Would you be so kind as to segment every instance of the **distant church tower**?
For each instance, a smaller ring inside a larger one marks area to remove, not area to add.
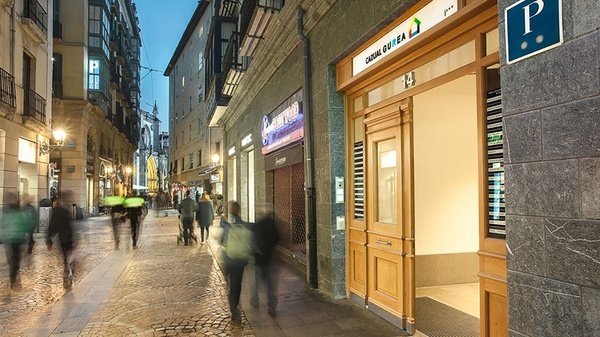
[[[134,186],[132,187],[140,194],[148,193],[151,197],[161,190],[167,190],[166,182],[167,166],[168,160],[167,153],[167,149],[164,148],[163,135],[161,131],[161,122],[158,116],[158,109],[156,101],[151,113],[142,109],[140,131],[140,135],[138,149],[134,155],[134,162],[136,170]]]

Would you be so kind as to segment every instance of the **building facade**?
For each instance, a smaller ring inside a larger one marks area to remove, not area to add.
[[[132,192],[133,155],[137,147],[140,133],[140,54],[141,42],[135,5],[131,0],[60,0],[54,2],[53,18],[55,28],[53,60],[53,128],[63,128],[67,133],[67,146],[52,153],[51,162],[56,164],[54,183],[59,191],[67,189],[74,192],[77,204],[89,213],[96,214],[103,205],[104,197],[110,195],[124,195]]]
[[[476,317],[480,336],[594,336],[600,334],[598,322],[600,291],[597,257],[600,237],[598,139],[594,128],[599,124],[599,5],[594,1],[567,2],[545,1],[545,6],[515,1],[335,1],[273,1],[213,2],[221,21],[215,20],[212,47],[226,41],[238,49],[233,61],[223,53],[220,91],[209,90],[207,102],[220,102],[207,113],[224,132],[225,197],[245,204],[243,219],[253,221],[253,205],[272,202],[277,226],[282,235],[278,253],[305,270],[308,282],[333,298],[350,298],[410,332],[426,328],[428,322],[417,316],[432,286],[450,291],[461,285],[469,285],[457,301],[475,303],[475,311],[457,306],[458,310]],[[552,27],[551,32],[536,33],[539,26]],[[224,33],[232,24],[235,28],[230,36]],[[517,17],[511,26],[507,18]],[[556,35],[557,42],[546,45]]]
[[[51,92],[50,80],[51,75],[52,35],[52,26],[47,14],[52,7],[52,1],[21,0],[17,1],[6,0],[0,2],[0,186],[0,204],[4,205],[14,201],[12,195],[17,196],[21,202],[30,202],[35,205],[40,199],[49,197],[49,162],[46,150],[50,150],[51,134],[50,123],[52,119]]]
[[[169,164],[169,174],[170,192],[172,196],[177,195],[181,198],[185,190],[191,190],[194,194],[206,191],[210,193],[222,193],[222,177],[219,164],[220,160],[214,155],[220,155],[222,137],[220,129],[211,127],[207,114],[206,91],[211,86],[211,82],[206,80],[209,73],[208,65],[205,61],[206,56],[208,36],[212,33],[213,21],[213,15],[212,8],[208,1],[200,1],[188,24],[174,53],[163,75],[169,76],[169,129],[170,141]]]
[[[161,130],[161,122],[158,117],[158,108],[155,103],[152,113],[141,109],[140,137],[137,151],[134,154],[134,171],[133,190],[141,194],[147,194],[152,197],[156,195],[159,191],[168,191],[168,183],[166,183],[166,179],[168,163],[168,141],[166,148],[163,139],[163,133]]]

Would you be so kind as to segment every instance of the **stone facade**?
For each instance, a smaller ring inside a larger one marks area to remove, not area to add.
[[[169,133],[170,139],[169,156],[169,182],[171,186],[171,194],[183,194],[183,190],[188,188],[210,190],[211,186],[207,177],[197,175],[211,164],[211,155],[217,152],[218,145],[222,140],[220,129],[210,129],[207,119],[205,96],[208,89],[205,85],[205,75],[207,71],[204,54],[211,25],[211,11],[207,4],[200,2],[187,25],[186,29],[163,75],[169,76]]]
[[[563,1],[563,22],[564,44],[513,64],[505,64],[505,50],[501,49],[501,76],[505,117],[507,158],[506,169],[506,192],[509,328],[511,336],[600,336],[599,316],[600,282],[600,195],[598,191],[600,176],[600,71],[600,2],[584,0],[580,1]],[[504,47],[504,9],[515,2],[499,1],[499,24],[502,40],[500,45]]]
[[[52,37],[52,26],[43,14],[51,12],[53,1],[45,1],[34,8],[26,7],[24,1],[0,0],[0,206],[18,202],[30,202],[35,206],[40,199],[49,197],[48,162],[48,155],[40,152],[42,142],[54,145],[51,135],[50,124],[52,117],[52,91],[49,79],[51,75]],[[0,243],[2,240],[2,220],[0,216]]]
[[[510,65],[505,64],[504,9],[517,1],[499,1],[500,52],[506,149],[506,178],[509,327],[511,336],[600,336],[600,326],[596,318],[600,316],[600,264],[598,260],[600,236],[600,138],[598,130],[600,123],[600,73],[599,33],[600,5],[596,0],[563,1],[564,44]],[[335,217],[345,214],[344,204],[335,204],[333,185],[336,176],[344,177],[345,149],[345,123],[343,95],[335,90],[335,64],[416,3],[417,1],[381,1],[340,0],[336,1],[288,1],[268,31],[229,104],[223,120],[227,149],[233,146],[240,148],[241,139],[248,134],[260,135],[260,119],[303,86],[303,60],[302,45],[297,32],[297,9],[300,4],[305,11],[304,30],[310,41],[312,103],[317,212],[318,289],[335,298],[346,297],[346,267],[345,232],[336,229]],[[256,203],[264,202],[265,195],[273,190],[263,155],[256,151],[255,174]],[[244,181],[237,163],[235,180]],[[253,137],[255,149],[261,148],[260,137]],[[230,199],[243,197],[238,187],[238,194]]]
[[[223,118],[227,149],[235,145],[239,148],[241,139],[248,134],[253,133],[255,149],[260,149],[260,119],[303,86],[303,48],[297,31],[298,23],[298,4],[304,9],[304,31],[310,41],[313,128],[314,138],[314,169],[316,192],[318,289],[336,298],[346,297],[346,244],[345,231],[336,229],[336,217],[345,215],[345,204],[335,202],[334,185],[335,177],[345,177],[345,122],[343,93],[336,92],[335,81],[335,63],[347,55],[382,27],[386,26],[402,12],[414,5],[417,1],[400,1],[396,0],[376,1],[345,0],[341,1],[286,1],[283,9],[267,32],[267,37],[258,48],[250,66],[230,102]],[[271,183],[265,177],[264,156],[256,150],[255,171],[256,204],[262,203]],[[238,182],[243,179],[239,165],[236,170]]]

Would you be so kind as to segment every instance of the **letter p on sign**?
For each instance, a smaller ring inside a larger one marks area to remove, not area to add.
[[[512,63],[544,51],[561,44],[563,40],[562,27],[562,0],[521,0],[505,9],[505,32],[507,63]]]

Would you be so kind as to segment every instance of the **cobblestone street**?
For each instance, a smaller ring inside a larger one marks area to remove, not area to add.
[[[122,235],[120,249],[115,251],[109,217],[88,218],[79,224],[79,236],[77,267],[73,289],[67,293],[62,286],[62,262],[59,250],[55,247],[52,252],[47,251],[41,234],[37,235],[36,246],[32,255],[25,254],[21,268],[22,289],[10,291],[7,286],[7,264],[2,262],[2,300],[0,314],[0,333],[4,336],[38,336],[61,335],[69,331],[81,331],[78,336],[253,336],[253,332],[244,315],[241,327],[232,325],[229,314],[225,279],[206,243],[189,246],[178,245],[176,240],[178,232],[177,218],[172,210],[168,217],[157,217],[153,211],[146,218],[142,226],[138,249],[132,249],[128,236]],[[61,307],[60,298],[77,298],[80,284],[87,274],[106,258],[113,257],[128,262],[113,284],[102,284],[93,288],[95,303],[81,306],[59,325],[55,331],[49,331],[48,317],[54,306]],[[106,289],[105,295],[101,296],[101,288]]]
[[[8,267],[3,247],[0,254],[0,334],[8,336],[17,336],[22,335],[24,330],[32,325],[45,311],[59,300],[66,292],[63,286],[62,272],[63,264],[59,245],[55,245],[52,251],[46,249],[44,233],[36,233],[34,236],[36,243],[32,254],[25,253],[23,248],[21,266],[21,289],[11,291],[8,285]],[[75,284],[111,252],[114,245],[108,217],[98,217],[94,218],[88,218],[76,224],[75,228],[78,241],[77,258],[77,269],[75,275]]]

